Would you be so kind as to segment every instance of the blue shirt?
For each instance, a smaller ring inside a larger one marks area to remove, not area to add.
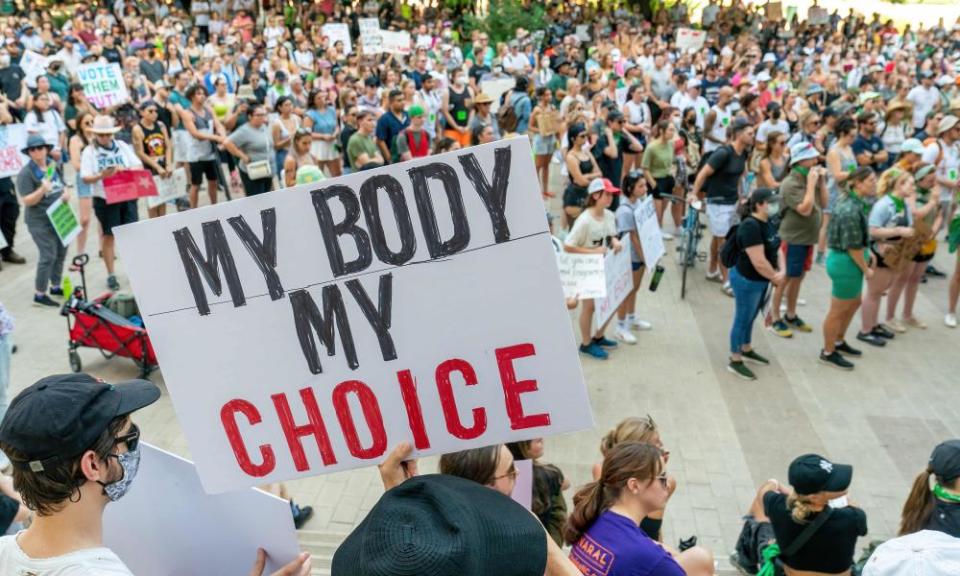
[[[882,140],[875,135],[865,138],[862,134],[859,134],[852,145],[852,150],[857,157],[864,152],[868,152],[875,154],[885,149]],[[871,164],[870,167],[879,172],[886,168],[889,162],[879,164]]]
[[[331,105],[326,108],[322,111],[314,109],[307,110],[307,114],[313,121],[312,133],[325,134],[332,134],[336,131],[337,123],[336,109]]]
[[[577,542],[573,546],[569,557],[584,576],[685,576],[685,572],[666,550],[649,538],[634,521],[624,516],[607,510],[603,513]]]
[[[399,161],[400,157],[395,145],[396,136],[405,128],[410,125],[410,120],[405,111],[399,119],[392,111],[388,111],[379,117],[377,122],[375,135],[378,140],[387,143],[391,153],[391,162],[395,162]]]
[[[518,121],[516,132],[519,134],[526,134],[528,130],[532,109],[532,103],[530,98],[526,94],[512,93],[510,96],[510,103],[514,108]]]

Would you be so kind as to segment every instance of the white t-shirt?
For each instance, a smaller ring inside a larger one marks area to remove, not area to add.
[[[940,93],[936,87],[932,86],[928,89],[920,85],[912,88],[905,99],[913,104],[913,124],[916,129],[922,129],[925,124],[927,115],[940,100]]]
[[[766,143],[767,141],[768,134],[773,131],[780,131],[785,137],[789,135],[789,125],[786,120],[782,119],[778,122],[772,122],[768,119],[761,123],[756,132],[756,141],[762,143]]]
[[[948,146],[941,140],[929,144],[926,148],[922,157],[923,162],[932,164],[936,164],[936,172],[938,179],[955,181],[960,179],[960,146],[956,142]],[[939,163],[936,163],[937,157],[942,156]],[[948,199],[950,195],[945,195]]]
[[[568,246],[587,248],[592,248],[604,246],[606,238],[615,236],[617,232],[615,214],[609,210],[604,210],[603,220],[598,220],[592,215],[591,210],[587,209],[576,219],[565,241]]]
[[[18,544],[15,535],[0,537],[0,574],[7,576],[134,576],[126,566],[111,550],[102,547],[83,550],[52,558],[34,559],[27,556]]]
[[[115,147],[111,149],[103,148],[93,142],[83,149],[80,160],[81,166],[80,172],[82,177],[93,176],[114,165],[120,169],[127,168],[142,168],[143,164],[136,155],[131,146],[122,141],[114,139]],[[102,180],[91,184],[92,194],[97,197],[105,198]]]

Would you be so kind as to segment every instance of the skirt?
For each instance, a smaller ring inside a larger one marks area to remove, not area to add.
[[[319,162],[325,162],[337,160],[341,157],[336,147],[336,141],[330,141],[314,140],[311,144],[310,154]]]

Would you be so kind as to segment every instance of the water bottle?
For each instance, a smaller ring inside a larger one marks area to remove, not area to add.
[[[665,270],[664,266],[657,265],[654,272],[649,288],[650,292],[655,292],[657,289]]]

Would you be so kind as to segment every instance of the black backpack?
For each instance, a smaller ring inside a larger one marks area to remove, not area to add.
[[[735,267],[740,253],[741,252],[737,236],[738,229],[739,225],[735,225],[730,228],[720,249],[719,255],[721,264],[726,268],[730,269]]]

